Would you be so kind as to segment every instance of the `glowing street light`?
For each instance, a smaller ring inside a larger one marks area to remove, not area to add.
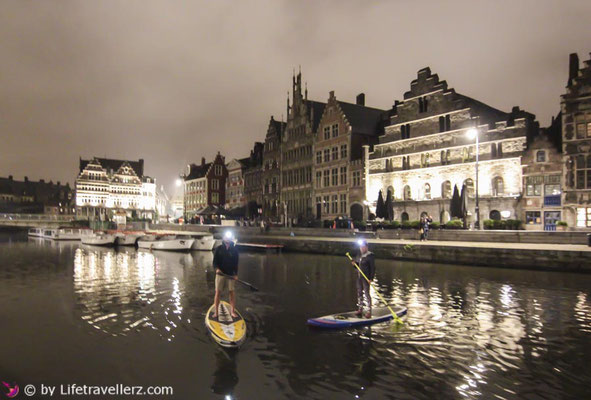
[[[479,206],[478,183],[478,174],[479,152],[479,132],[477,127],[473,128],[470,128],[465,135],[471,140],[476,140],[476,148],[475,155],[476,153],[475,172],[475,200],[476,206],[475,204],[476,222],[476,229],[481,229],[479,210]]]
[[[179,177],[177,180],[176,178],[176,186],[179,187],[182,185],[182,181]]]

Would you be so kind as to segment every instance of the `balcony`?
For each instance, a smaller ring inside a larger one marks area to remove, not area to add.
[[[551,195],[547,196],[544,196],[544,206],[560,206],[561,204],[561,195]]]

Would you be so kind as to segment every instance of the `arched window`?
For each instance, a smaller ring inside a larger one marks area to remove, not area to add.
[[[546,152],[542,150],[538,151],[537,150],[536,157],[536,162],[541,163],[546,162]]]
[[[424,186],[424,199],[426,200],[430,200],[431,198],[431,188],[429,184],[427,183],[425,183]]]
[[[445,151],[443,150],[442,149],[440,156],[441,161],[441,165],[446,165],[445,155],[446,155]]]
[[[502,178],[500,177],[494,177],[492,181],[492,195],[495,196],[502,196],[504,193],[504,183]]]
[[[470,198],[474,197],[474,183],[472,179],[470,178],[469,178],[465,180],[464,183],[466,186],[467,194]]]
[[[403,212],[401,215],[401,222],[404,222],[409,220],[409,216],[407,212]]]
[[[403,196],[404,196],[404,200],[410,200],[412,199],[411,194],[411,190],[409,185],[405,185],[404,187],[404,191]]]
[[[492,220],[501,220],[501,215],[499,211],[497,210],[492,210],[489,215],[489,218]]]
[[[445,199],[450,199],[452,194],[451,189],[451,184],[449,180],[447,180],[442,183],[441,193],[442,191],[442,198]]]
[[[393,186],[389,186],[386,193],[390,193],[392,199],[394,199],[394,192],[395,194]]]
[[[497,158],[497,147],[496,143],[492,143],[491,146],[491,158]]]

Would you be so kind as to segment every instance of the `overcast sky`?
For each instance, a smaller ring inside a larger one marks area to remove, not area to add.
[[[459,92],[506,111],[515,105],[535,114],[544,126],[557,111],[567,78],[569,52],[578,52],[581,61],[589,59],[591,48],[591,1],[557,0],[421,1],[217,1],[127,0],[114,1],[0,0],[0,176],[73,182],[77,173],[79,157],[105,156],[110,158],[145,159],[147,173],[169,188],[187,163],[212,158],[219,149],[228,159],[247,156],[255,140],[263,141],[270,116],[285,117],[287,91],[291,89],[291,73],[300,66],[312,100],[325,101],[332,89],[339,100],[354,102],[355,94],[366,92],[366,105],[388,109],[396,99],[401,99],[419,69],[427,66]]]

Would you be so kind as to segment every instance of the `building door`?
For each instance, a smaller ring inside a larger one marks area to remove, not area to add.
[[[351,219],[355,221],[362,221],[363,219],[363,207],[359,204],[355,204],[351,205],[350,212]]]
[[[321,215],[322,205],[321,203],[317,203],[316,206],[316,219],[319,220],[321,219]]]
[[[559,211],[545,211],[544,214],[544,230],[551,231],[555,231],[556,229],[556,223],[560,220],[561,212]]]

